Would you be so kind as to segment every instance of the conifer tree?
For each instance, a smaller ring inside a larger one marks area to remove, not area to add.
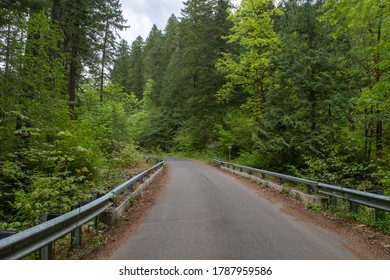
[[[142,36],[138,36],[131,46],[129,60],[128,59],[129,67],[129,75],[128,79],[129,79],[130,88],[131,92],[135,94],[137,98],[141,100],[144,88],[144,82],[145,84],[144,75],[143,52],[144,46],[144,42]]]

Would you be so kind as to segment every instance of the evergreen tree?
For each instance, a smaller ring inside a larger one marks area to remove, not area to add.
[[[159,97],[160,91],[162,84],[163,77],[169,60],[166,60],[166,56],[164,52],[165,51],[164,46],[165,40],[162,31],[158,30],[157,26],[155,24],[151,30],[148,37],[145,42],[144,53],[143,60],[144,58],[144,76],[145,80],[153,80],[153,88],[150,94],[152,99],[157,101]]]
[[[129,64],[129,75],[128,79],[129,79],[130,88],[131,92],[135,94],[137,98],[142,99],[142,96],[145,82],[144,77],[143,51],[144,46],[144,42],[141,36],[138,36],[136,40],[131,44],[130,54],[128,62]]]
[[[100,22],[99,32],[97,33],[99,36],[96,40],[97,43],[95,47],[98,54],[102,53],[100,54],[99,76],[99,88],[101,93],[100,96],[100,101],[103,102],[103,92],[104,82],[106,79],[106,75],[105,70],[113,63],[115,52],[117,48],[117,44],[116,40],[118,31],[122,31],[127,27],[124,25],[126,22],[122,15],[121,5],[119,0],[113,0],[109,1],[103,1],[97,2],[98,8],[97,21]]]
[[[129,65],[130,51],[130,46],[129,46],[127,41],[123,39],[122,39],[119,44],[119,45],[116,57],[113,63],[113,68],[111,72],[111,81],[122,86],[125,92],[129,94],[131,93],[131,84],[129,80],[130,64]]]
[[[361,118],[365,137],[364,146],[366,161],[369,162],[373,157],[372,152],[375,148],[376,156],[379,160],[383,155],[383,151],[386,144],[384,140],[390,136],[390,125],[385,121],[389,118],[390,106],[389,100],[390,54],[390,24],[388,19],[390,15],[390,10],[388,1],[382,0],[375,1],[367,0],[336,1],[330,0],[326,2],[328,10],[325,18],[335,25],[337,29],[335,33],[335,37],[348,36],[351,38],[351,44],[353,48],[351,54],[351,59],[356,63],[349,69],[350,73],[358,71],[361,73],[360,82],[357,86],[362,93],[357,103]]]
[[[215,94],[219,89],[223,83],[223,79],[222,75],[215,71],[215,64],[219,56],[219,50],[224,49],[225,42],[221,41],[221,37],[228,32],[227,19],[223,20],[220,12],[224,7],[228,7],[228,1],[209,1],[191,0],[184,3],[183,16],[180,27],[180,49],[182,60],[185,66],[182,70],[183,79],[186,86],[182,90],[185,97],[183,104],[188,106],[187,113],[190,117],[183,128],[185,133],[190,133],[189,141],[193,143],[189,145],[196,149],[201,149],[212,143],[216,137],[214,124],[217,120],[218,116],[218,106]]]
[[[291,0],[283,2],[283,10],[284,14],[279,21],[279,33],[282,43],[282,48],[275,53],[274,60],[278,70],[273,77],[274,84],[273,89],[267,94],[267,108],[259,136],[258,144],[263,154],[268,155],[268,161],[273,167],[291,165],[303,167],[306,159],[327,159],[340,142],[342,134],[341,130],[349,124],[344,116],[348,115],[348,109],[347,105],[353,93],[347,89],[347,80],[339,75],[341,71],[339,66],[340,44],[332,38],[332,28],[326,23],[320,22],[323,1],[302,1]]]
[[[204,149],[216,140],[216,128],[215,124],[220,115],[215,94],[223,83],[223,76],[215,71],[215,64],[219,56],[220,50],[224,49],[226,44],[221,37],[228,32],[229,25],[224,17],[228,14],[225,10],[229,5],[229,1],[215,1],[191,0],[184,3],[180,23],[173,15],[169,20],[163,38],[155,27],[150,34],[145,49],[145,62],[150,65],[147,71],[154,71],[154,79],[150,73],[149,78],[153,78],[155,89],[151,97],[155,106],[153,110],[154,114],[149,116],[156,120],[148,123],[150,128],[143,135],[141,143],[148,142],[148,146],[158,143],[165,150],[175,147],[179,150],[185,150]],[[157,61],[152,59],[153,53],[156,58],[161,54],[158,60],[162,65],[151,65],[149,61]],[[157,42],[163,42],[162,49]],[[161,119],[165,120],[161,124]]]

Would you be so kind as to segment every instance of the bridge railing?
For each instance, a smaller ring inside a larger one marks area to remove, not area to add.
[[[104,195],[89,203],[79,208],[59,216],[58,217],[35,226],[26,230],[12,235],[6,238],[0,240],[0,259],[20,259],[33,253],[41,249],[69,233],[76,231],[84,224],[92,220],[100,215],[112,205],[113,205],[116,197],[127,190],[131,190],[133,185],[134,184],[141,181],[162,167],[165,162],[161,161],[149,169],[133,177],[124,183],[110,191]]]
[[[267,175],[279,179],[281,184],[285,181],[289,181],[307,185],[307,193],[318,193],[341,199],[346,200],[352,203],[355,203],[373,208],[379,211],[385,211],[390,212],[390,197],[379,194],[356,190],[349,187],[342,187],[333,185],[291,176],[254,168],[226,162],[214,158],[213,161],[218,165],[239,170],[250,174],[259,173],[264,179]]]

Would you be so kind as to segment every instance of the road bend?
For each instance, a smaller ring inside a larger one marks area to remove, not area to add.
[[[351,241],[327,230],[298,219],[282,212],[280,204],[274,204],[263,198],[237,180],[212,167],[193,161],[178,159],[169,159],[165,162],[170,166],[171,174],[170,179],[165,190],[161,195],[158,202],[139,226],[110,258],[116,260],[124,259],[147,260],[242,260],[255,259],[278,260],[317,260],[356,259],[356,257],[342,245]]]

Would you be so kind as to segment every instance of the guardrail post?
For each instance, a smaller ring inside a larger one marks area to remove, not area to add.
[[[54,258],[53,249],[53,243],[49,243],[49,244],[39,249],[39,259],[42,260],[51,260]],[[41,221],[42,223],[47,221],[50,220],[49,214],[42,214],[41,217]]]
[[[329,196],[329,202],[330,206],[336,206],[337,204],[337,198],[332,196]]]
[[[17,233],[17,231],[11,230],[0,230],[0,240],[4,238],[6,238],[12,235]]]
[[[88,226],[88,232],[91,233],[94,231],[98,232],[97,231],[98,225],[98,216],[94,217],[91,221],[93,221],[93,226]],[[90,199],[90,203],[91,202],[102,196],[103,195],[101,195],[97,193],[93,193]]]
[[[359,204],[355,202],[350,201],[350,204],[349,211],[356,214],[358,213]]]
[[[311,185],[307,185],[307,189],[306,190],[307,194],[314,194],[316,192],[316,188],[315,187]]]
[[[82,225],[79,225],[81,226],[77,226],[72,232],[71,230],[71,245],[70,243],[71,249],[73,249],[79,247],[82,245]],[[81,203],[80,201],[78,206],[79,208],[88,203],[89,202],[83,201]]]
[[[379,209],[376,209],[375,207],[375,218],[377,221],[380,220],[385,220],[385,212],[383,210]],[[383,191],[379,190],[373,190],[371,191],[367,191],[370,193],[376,194],[383,195]]]
[[[76,229],[71,232],[71,249],[73,249],[81,246],[82,244],[82,226],[78,226]]]
[[[359,204],[355,202],[351,201],[349,201],[350,206],[349,207],[349,211],[356,214],[357,213],[358,213]],[[346,188],[357,190],[357,187],[355,186],[351,186],[349,187]]]

